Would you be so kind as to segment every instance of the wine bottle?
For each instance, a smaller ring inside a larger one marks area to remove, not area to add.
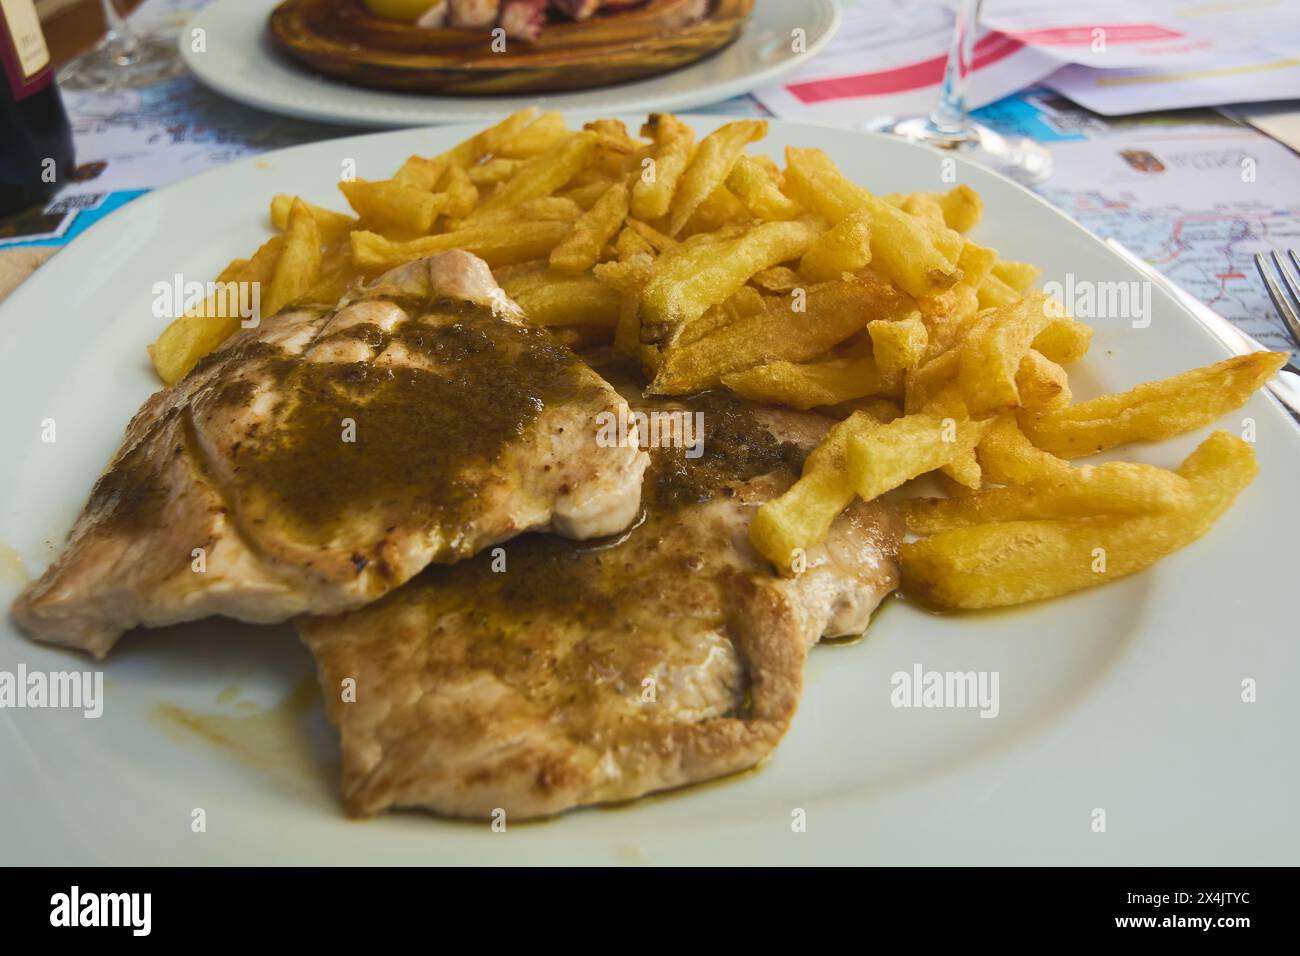
[[[0,65],[4,66],[0,80],[0,216],[44,201],[69,180],[74,162],[72,135],[65,109],[54,81],[51,60],[33,0],[0,0]]]

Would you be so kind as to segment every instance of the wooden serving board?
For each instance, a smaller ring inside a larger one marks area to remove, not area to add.
[[[642,6],[594,17],[581,23],[556,19],[545,24],[537,41],[507,40],[505,52],[493,52],[490,32],[421,28],[372,16],[358,0],[287,0],[272,12],[267,25],[276,48],[310,70],[360,86],[402,91],[462,95],[537,93],[578,90],[629,81],[673,70],[710,55],[736,39],[753,9],[754,0],[708,0],[709,11],[703,19],[691,20],[701,0],[652,0]]]

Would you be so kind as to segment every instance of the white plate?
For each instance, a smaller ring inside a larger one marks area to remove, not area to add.
[[[383,128],[491,120],[533,104],[578,116],[659,110],[681,110],[722,100],[771,83],[801,64],[828,43],[839,26],[841,16],[837,0],[760,0],[739,39],[719,53],[680,70],[634,82],[584,91],[537,96],[453,97],[382,91],[346,85],[302,69],[273,50],[265,28],[266,17],[280,0],[215,0],[197,12],[180,35],[180,54],[198,79],[219,92],[248,105],[299,118],[356,126]],[[194,29],[205,30],[205,52],[194,52],[190,38]],[[804,30],[805,52],[792,51],[792,30]]]
[[[336,746],[311,690],[302,713],[276,704],[311,681],[311,662],[288,628],[254,628],[220,620],[127,636],[106,665],[106,712],[96,721],[68,711],[0,710],[0,844],[6,862],[521,862],[1282,863],[1300,859],[1296,727],[1300,726],[1300,642],[1295,641],[1295,542],[1300,540],[1300,433],[1270,399],[1259,395],[1221,427],[1254,419],[1262,473],[1207,537],[1144,573],[1090,592],[1008,613],[939,617],[893,601],[860,644],[812,652],[805,697],[790,733],[765,768],[750,776],[610,811],[596,809],[494,835],[487,827],[404,813],[356,824],[342,817],[333,777]],[[336,206],[340,161],[355,158],[362,176],[381,176],[408,155],[444,149],[469,129],[403,131],[306,145],[240,162],[151,193],[97,224],[45,265],[0,307],[0,409],[0,536],[35,572],[48,562],[137,406],[156,387],[144,351],[162,323],[151,315],[152,286],[177,274],[204,281],[265,238],[267,196],[286,191]],[[958,177],[983,193],[988,214],[976,237],[1007,255],[1042,264],[1045,280],[1131,281],[1139,277],[1101,243],[1028,192],[988,172],[958,163]],[[1100,320],[1091,355],[1071,379],[1080,394],[1118,388],[1223,358],[1223,350],[1169,297],[1156,289],[1150,328]],[[775,123],[761,149],[778,158],[788,143],[825,148],[856,179],[882,192],[940,188],[941,157],[919,146],[843,131]],[[893,709],[890,676],[920,663],[926,670],[999,672],[1000,715],[982,720],[974,711]],[[0,671],[86,669],[88,659],[25,641],[6,618],[0,637]],[[219,717],[209,738],[187,734],[157,711],[168,704]],[[1207,430],[1129,454],[1172,466]],[[239,721],[242,711],[223,689],[270,710]],[[1244,679],[1258,682],[1258,703],[1241,702]],[[206,810],[207,832],[191,833],[193,809]],[[1107,832],[1091,831],[1094,808],[1106,810]],[[55,419],[57,442],[39,440],[46,418]],[[11,573],[0,588],[6,603],[20,587]],[[807,832],[792,833],[792,813],[806,812]],[[707,131],[716,118],[691,120]]]

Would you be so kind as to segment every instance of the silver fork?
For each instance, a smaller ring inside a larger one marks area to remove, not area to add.
[[[1300,349],[1300,283],[1279,253],[1275,249],[1267,257],[1264,253],[1255,254],[1254,261],[1276,310],[1283,321],[1293,341]],[[1292,248],[1288,253],[1291,264],[1296,270],[1300,270],[1300,257]]]

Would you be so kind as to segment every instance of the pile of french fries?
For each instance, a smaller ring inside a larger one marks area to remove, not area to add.
[[[219,280],[261,283],[264,316],[295,303],[333,303],[353,285],[400,264],[446,250],[463,249],[482,257],[532,321],[577,348],[609,343],[642,367],[650,394],[683,395],[721,388],[752,400],[823,411],[840,420],[808,458],[797,484],[756,511],[750,541],[780,571],[791,575],[853,499],[872,500],[935,472],[953,494],[902,501],[902,516],[915,536],[900,552],[905,592],[942,609],[1016,605],[1081,589],[1139,570],[1204,533],[1253,477],[1257,464],[1248,442],[1217,431],[1174,471],[1126,462],[1073,466],[1069,460],[1137,441],[1155,441],[1205,426],[1240,405],[1286,361],[1282,352],[1239,357],[1117,394],[1074,403],[1065,367],[1085,357],[1092,330],[1033,287],[1037,268],[1006,259],[968,237],[982,216],[982,198],[969,188],[877,196],[848,179],[821,150],[788,148],[785,167],[745,149],[767,134],[763,120],[731,121],[703,138],[672,114],[654,114],[635,137],[617,120],[598,120],[572,131],[558,113],[525,109],[436,157],[409,157],[388,180],[340,182],[351,216],[283,195],[270,204],[275,235],[248,259],[231,262]],[[174,383],[239,326],[209,302],[172,323],[150,350],[161,380]]]

